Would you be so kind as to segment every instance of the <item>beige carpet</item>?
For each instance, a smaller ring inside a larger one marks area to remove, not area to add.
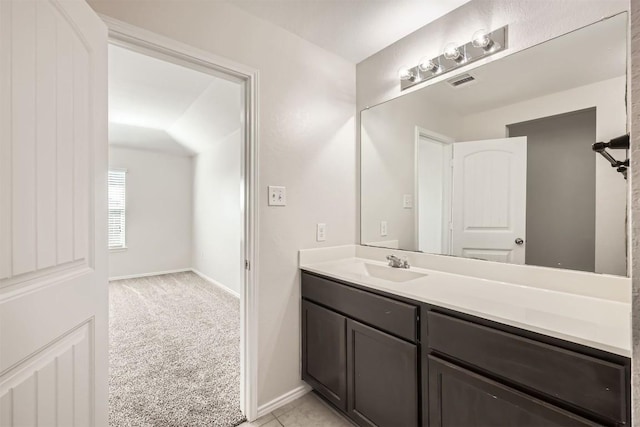
[[[190,272],[114,281],[109,284],[110,297],[110,402],[109,421],[111,427],[138,426],[235,426],[244,421],[239,405],[240,368],[239,363],[239,300]]]

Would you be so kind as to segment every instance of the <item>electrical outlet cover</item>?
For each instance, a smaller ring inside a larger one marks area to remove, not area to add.
[[[387,228],[387,221],[381,221],[380,224],[380,236],[387,236],[388,231]]]
[[[412,208],[413,208],[413,196],[410,194],[405,194],[403,197],[403,208],[407,209]]]
[[[325,241],[326,239],[326,224],[322,223],[318,223],[317,226],[317,240],[318,242]]]

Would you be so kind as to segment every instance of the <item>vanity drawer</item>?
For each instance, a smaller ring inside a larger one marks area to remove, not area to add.
[[[339,312],[347,316],[413,342],[417,341],[417,329],[418,307],[416,306],[361,290],[317,276],[302,272],[302,297],[320,304]]]
[[[510,383],[564,402],[578,408],[621,424],[627,423],[627,391],[625,366],[527,338],[435,312],[429,312],[427,316],[428,334],[428,345],[430,350],[476,367],[490,375],[494,375]]]

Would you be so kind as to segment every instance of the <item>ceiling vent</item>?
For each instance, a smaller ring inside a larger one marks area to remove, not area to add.
[[[475,78],[469,74],[465,73],[448,80],[447,81],[450,85],[454,87],[458,87],[462,85],[467,84],[475,80]]]

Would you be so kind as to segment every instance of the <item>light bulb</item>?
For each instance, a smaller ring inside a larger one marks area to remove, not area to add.
[[[457,62],[461,62],[464,58],[462,54],[458,48],[455,43],[450,43],[445,46],[444,51],[444,57],[449,60],[452,60]]]
[[[398,69],[398,76],[402,81],[410,80],[414,78],[414,74],[408,66],[403,66]]]
[[[493,47],[494,42],[489,36],[487,30],[481,29],[475,32],[472,37],[472,44],[474,47],[481,48],[487,51]]]
[[[418,65],[419,70],[423,72],[427,72],[428,71],[434,73],[438,70],[439,67],[429,58],[425,57],[420,60],[420,61]]]

